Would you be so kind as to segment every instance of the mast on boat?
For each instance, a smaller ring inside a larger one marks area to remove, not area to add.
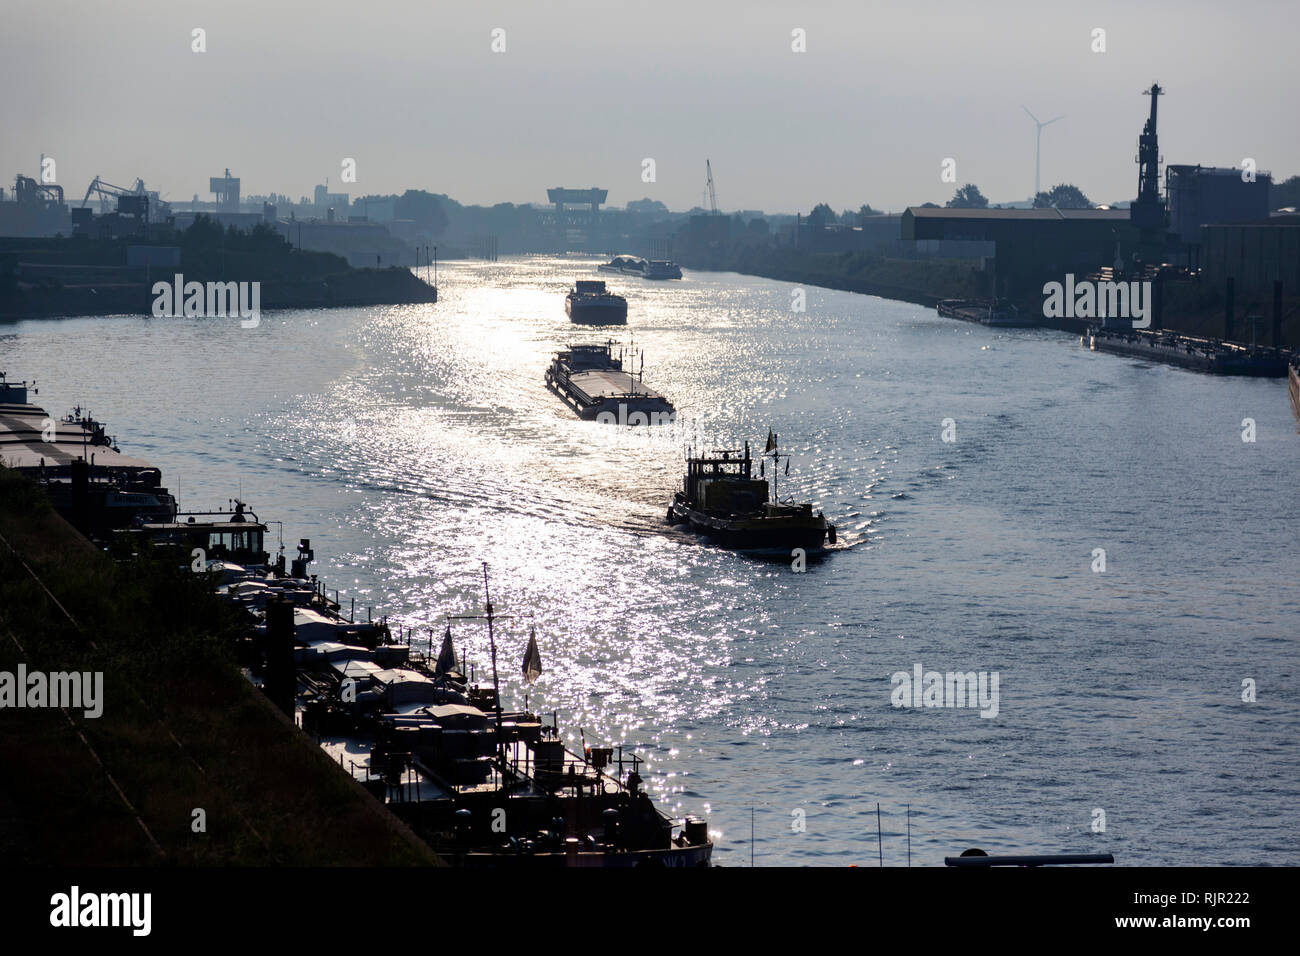
[[[496,617],[490,597],[487,562],[482,562],[486,609],[485,615],[469,615],[449,616],[448,620],[486,620],[488,628],[494,693],[495,701],[494,705],[498,756],[504,769],[505,759],[502,729],[502,705],[500,692],[494,629]]]
[[[772,485],[772,500],[774,504],[779,503],[779,499],[777,487],[780,460],[784,458],[786,462],[785,474],[789,475],[789,464],[791,456],[787,454],[780,454],[778,450],[778,437],[770,430],[765,448],[763,458],[772,457],[774,463]],[[748,458],[748,446],[746,442],[746,450]]]

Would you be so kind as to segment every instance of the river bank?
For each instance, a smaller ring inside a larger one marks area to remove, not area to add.
[[[238,673],[231,645],[238,625],[205,578],[147,559],[113,563],[55,513],[34,483],[0,467],[0,672],[102,674],[101,715],[87,717],[81,708],[0,706],[0,758],[7,768],[0,789],[0,855],[11,865],[405,865],[437,863],[434,853],[337,767]]]
[[[185,231],[165,234],[153,239],[95,239],[84,237],[41,239],[0,238],[0,321],[79,315],[155,315],[160,283],[232,284],[249,284],[245,298],[249,300],[255,285],[258,310],[436,303],[438,290],[406,267],[353,268],[342,256],[293,248],[270,227],[249,232],[227,231],[202,219]],[[216,312],[205,300],[201,315]],[[164,311],[170,314],[173,297],[168,295]],[[183,312],[183,303],[174,303],[176,312]]]
[[[682,264],[694,269],[742,274],[914,303],[932,308],[945,299],[987,299],[990,281],[980,260],[927,258],[893,259],[866,253],[804,253],[797,250],[762,247],[741,247],[725,251],[715,250],[683,258]],[[1164,282],[1160,326],[1187,335],[1210,338],[1225,338],[1224,297],[1222,290],[1207,288],[1193,278]],[[1300,348],[1300,297],[1289,296],[1283,300],[1281,334],[1275,343],[1271,334],[1272,302],[1259,298],[1238,301],[1229,341],[1250,345],[1253,333],[1258,344]],[[1035,326],[1079,335],[1096,322],[1086,319],[1043,316],[1043,295],[1021,294],[1007,297],[1025,314],[1035,316]],[[1261,317],[1253,326],[1248,316]]]

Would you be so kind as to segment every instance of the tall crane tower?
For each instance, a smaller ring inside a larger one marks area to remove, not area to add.
[[[1160,161],[1157,132],[1157,117],[1158,97],[1165,92],[1156,83],[1143,94],[1150,96],[1150,113],[1139,139],[1137,162],[1139,166],[1139,188],[1138,195],[1131,208],[1131,220],[1140,229],[1160,229],[1164,223],[1164,208],[1159,196]]]
[[[711,215],[718,215],[719,211],[716,200],[714,181],[711,170],[711,162],[706,158],[707,189]]]

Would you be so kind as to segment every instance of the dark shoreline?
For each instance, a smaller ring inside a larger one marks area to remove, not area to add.
[[[384,269],[360,269],[305,281],[267,280],[261,284],[260,307],[262,311],[360,306],[437,303],[437,290],[402,266]],[[21,289],[11,295],[0,297],[0,323],[10,323],[28,319],[121,315],[152,315],[152,282],[130,282],[93,287],[87,286]],[[187,280],[206,281],[201,276],[186,276]]]

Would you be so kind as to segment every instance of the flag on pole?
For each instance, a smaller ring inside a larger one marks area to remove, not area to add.
[[[435,675],[441,675],[454,669],[456,664],[450,629],[448,625],[445,631],[444,637],[440,652],[435,669]]]
[[[777,450],[777,437],[770,429],[768,435],[764,454],[773,452]]]
[[[530,638],[526,652],[523,659],[522,670],[526,683],[531,684],[542,674],[542,664],[535,636],[535,627],[530,632]]]

